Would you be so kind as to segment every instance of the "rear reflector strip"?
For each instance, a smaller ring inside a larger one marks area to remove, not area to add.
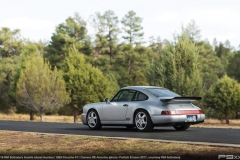
[[[80,119],[84,119],[84,116],[82,115],[80,115]]]
[[[190,114],[202,114],[202,110],[180,110],[176,111],[162,111],[161,114],[164,115],[175,115]]]

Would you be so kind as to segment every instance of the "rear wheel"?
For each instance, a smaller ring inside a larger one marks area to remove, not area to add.
[[[191,126],[189,125],[174,125],[176,126],[172,126],[177,130],[182,130],[180,131],[186,130]]]
[[[148,113],[144,110],[140,110],[136,112],[135,117],[135,124],[136,128],[140,131],[151,131],[153,128],[154,127],[150,117]]]
[[[101,128],[102,126],[100,120],[100,119],[97,112],[94,110],[90,110],[88,114],[87,115],[87,123],[90,129],[96,130]]]

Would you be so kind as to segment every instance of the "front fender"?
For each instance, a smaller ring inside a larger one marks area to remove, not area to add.
[[[87,123],[87,114],[90,110],[94,109],[92,110],[96,110],[101,121],[102,117],[102,110],[103,104],[106,102],[100,102],[98,103],[94,103],[88,104],[83,107],[83,112],[80,117],[82,121],[82,123],[86,125]]]

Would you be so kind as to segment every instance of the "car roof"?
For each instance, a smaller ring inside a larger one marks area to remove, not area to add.
[[[128,87],[124,87],[120,89],[131,89],[140,90],[152,88],[167,89],[166,88],[155,86],[126,86]]]

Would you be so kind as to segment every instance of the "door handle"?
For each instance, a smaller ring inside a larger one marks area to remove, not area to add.
[[[126,107],[129,105],[127,104],[122,105],[125,107]]]

